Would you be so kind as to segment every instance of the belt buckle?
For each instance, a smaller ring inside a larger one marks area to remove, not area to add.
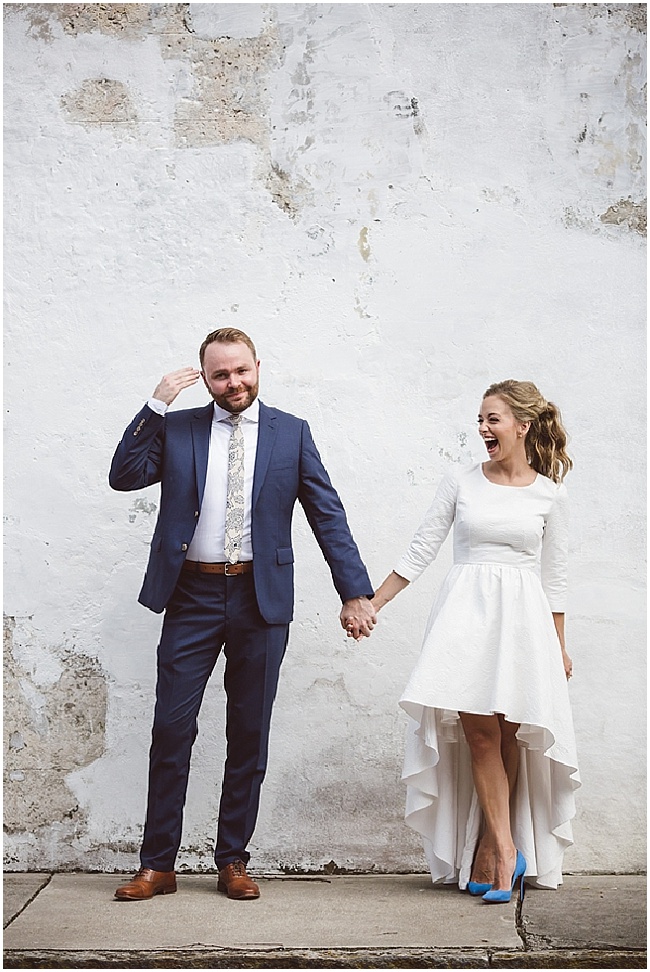
[[[233,568],[238,565],[235,563],[231,563],[227,562],[224,566],[224,572],[225,576],[236,576],[237,571],[229,572],[229,568]]]

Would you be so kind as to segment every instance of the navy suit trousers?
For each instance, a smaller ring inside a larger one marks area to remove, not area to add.
[[[218,822],[215,861],[219,869],[237,859],[247,863],[250,855],[246,849],[254,830],[258,811],[261,785],[266,771],[271,712],[288,637],[289,625],[269,625],[262,619],[257,606],[252,573],[235,576],[182,572],[166,611],[158,652],[158,673],[152,743],[150,753],[148,806],[141,856],[141,866],[160,871],[173,871],[180,842],[192,746],[197,734],[197,720],[205,688],[222,647],[225,655],[224,683],[227,701],[227,752]]]

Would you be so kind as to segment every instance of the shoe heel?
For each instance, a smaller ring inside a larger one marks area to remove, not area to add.
[[[515,874],[513,880],[513,891],[515,886],[515,879],[519,876],[520,900],[523,903],[525,891],[525,885],[524,880],[527,863],[523,855],[520,851],[517,851],[517,858],[515,870]]]
[[[220,892],[227,893],[227,886],[223,883],[220,881],[218,881],[217,886],[217,891]]]

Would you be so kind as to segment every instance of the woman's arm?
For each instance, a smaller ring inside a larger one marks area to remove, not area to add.
[[[567,679],[571,677],[572,673],[572,660],[566,651],[565,642],[565,613],[553,612],[553,619],[558,639],[560,643],[564,668]]]
[[[377,612],[397,595],[402,590],[411,583],[405,578],[393,571],[385,579],[375,593],[372,604]]]

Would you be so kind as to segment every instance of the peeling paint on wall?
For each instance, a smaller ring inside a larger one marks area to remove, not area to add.
[[[364,261],[368,262],[370,255],[370,247],[368,237],[368,227],[363,227],[360,232],[359,236],[358,245],[359,251]]]
[[[59,18],[65,32],[72,35],[97,31],[110,36],[127,37],[138,37],[149,24],[151,4],[137,3],[112,4],[96,3],[67,4],[51,4],[52,13]],[[187,6],[184,4],[165,5],[176,8]]]
[[[600,216],[601,223],[624,226],[644,236],[647,234],[647,198],[640,203],[634,203],[631,199],[627,199],[610,206],[606,212]]]
[[[623,23],[635,30],[645,32],[647,28],[647,5],[643,3],[622,3],[618,4],[596,3],[580,3],[582,4],[557,2],[552,5],[556,8],[579,7],[590,16],[594,18],[605,19],[611,24],[615,25]]]
[[[296,217],[304,206],[309,202],[312,194],[311,189],[305,181],[293,178],[276,164],[271,163],[265,182],[267,188],[275,205],[292,218]]]
[[[163,59],[170,61],[178,60],[187,63],[193,91],[177,98],[174,110],[173,129],[177,148],[193,148],[247,141],[257,146],[261,153],[257,174],[276,205],[291,218],[295,218],[310,198],[311,188],[305,180],[291,175],[272,160],[270,148],[269,91],[269,73],[283,62],[283,46],[276,26],[269,21],[258,36],[234,38],[227,36],[208,38],[194,34],[190,4],[87,4],[22,5],[29,20],[32,34],[43,39],[52,40],[51,19],[56,19],[68,35],[76,36],[96,32],[125,40],[138,40],[149,34],[158,35]],[[138,121],[138,111],[130,91],[123,82],[108,78],[88,78],[78,89],[62,94],[60,100],[68,120],[83,125],[113,127],[118,131],[134,131]],[[303,149],[310,147],[308,138]],[[409,101],[409,114],[414,112]]]
[[[129,522],[136,522],[139,514],[143,514],[148,518],[158,510],[158,504],[147,499],[141,497],[134,500],[129,510],[128,514]]]
[[[635,4],[623,5],[629,8],[625,10],[624,15],[630,27],[642,33],[647,33],[647,3],[637,3]]]
[[[269,142],[268,100],[267,76],[269,71],[281,61],[281,50],[277,32],[271,25],[259,37],[238,39],[218,38],[211,40],[181,35],[167,35],[161,39],[163,58],[188,60],[191,68],[194,90],[191,96],[180,100],[176,108],[174,126],[177,143],[181,148],[223,143],[243,139],[267,149]]]
[[[137,120],[137,115],[127,86],[119,81],[102,78],[85,80],[78,90],[61,95],[61,105],[67,111],[69,121],[89,125],[106,125],[133,126]]]
[[[107,698],[106,679],[97,661],[76,652],[64,651],[57,657],[64,671],[53,685],[37,685],[32,675],[16,661],[13,651],[14,618],[5,617],[3,627],[4,691],[4,826],[7,833],[29,833],[63,820],[82,822],[83,814],[74,795],[65,783],[66,775],[98,759],[104,751]]]

